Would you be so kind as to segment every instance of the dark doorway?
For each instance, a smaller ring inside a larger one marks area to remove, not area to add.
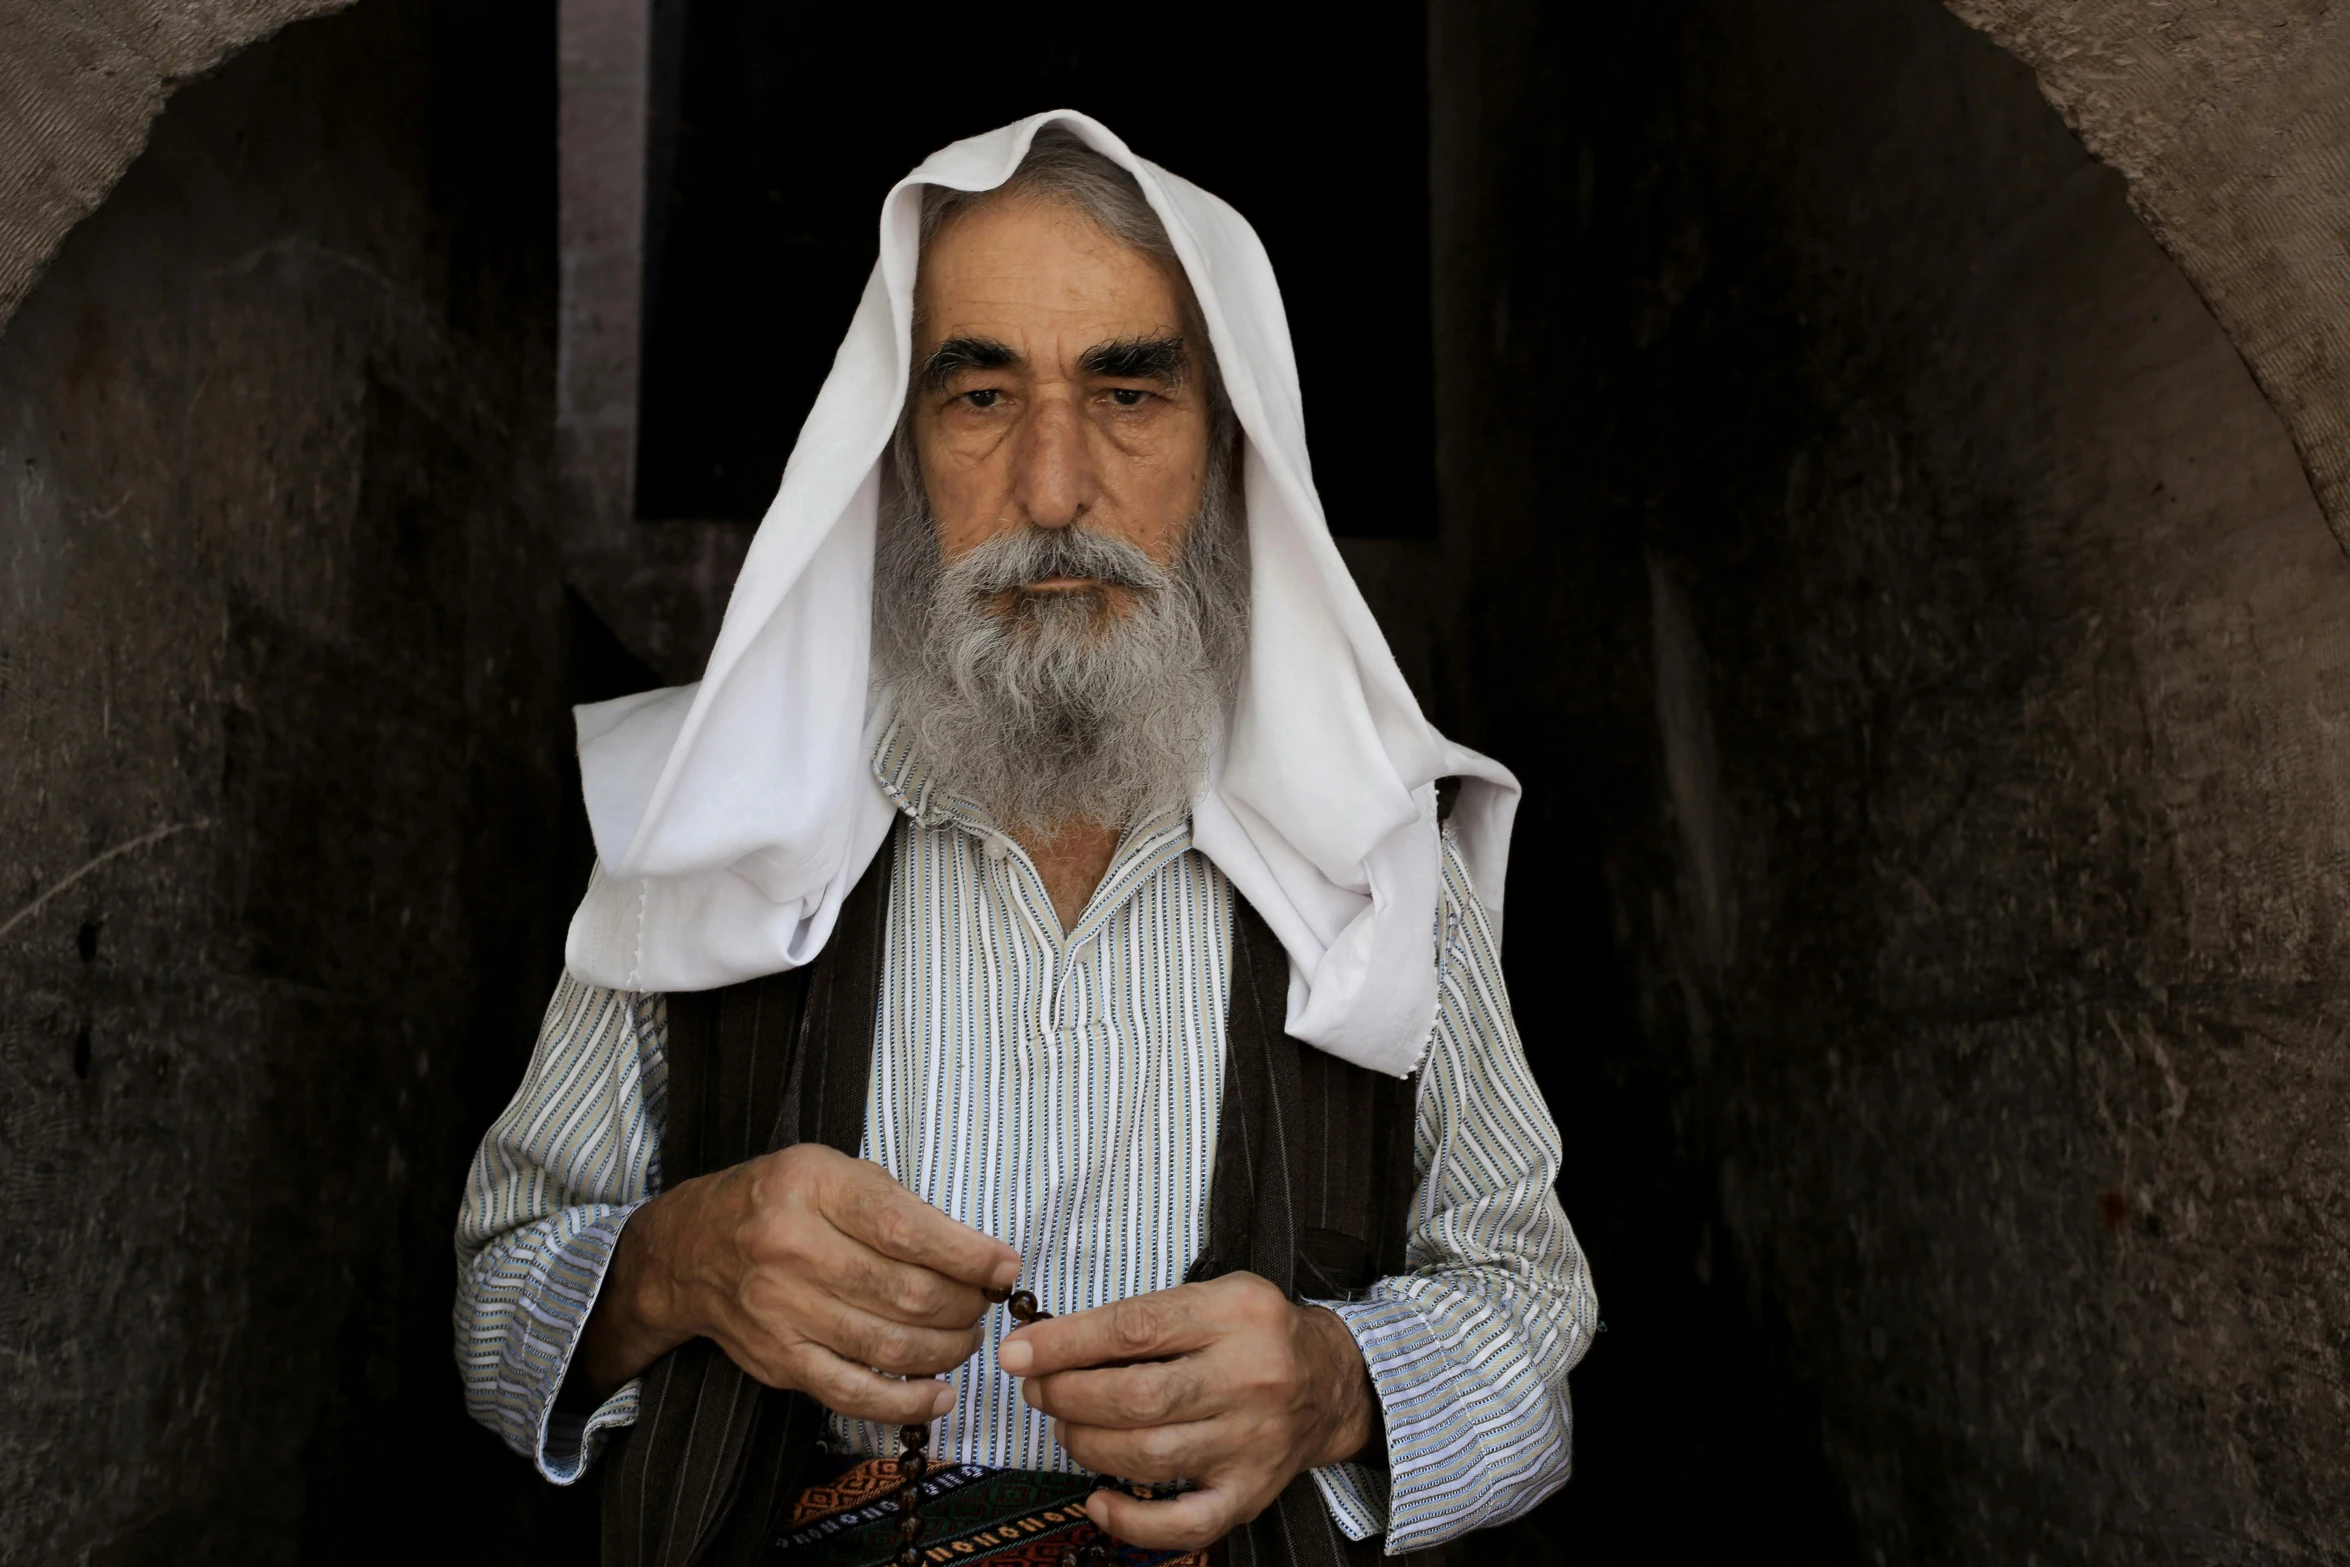
[[[757,519],[763,512],[873,264],[879,196],[937,146],[1047,108],[1068,107],[1095,114],[1144,155],[1228,199],[1256,225],[1285,285],[1319,480],[1334,532],[1361,537],[1434,534],[1427,174],[1426,11],[1419,0],[1372,0],[1291,30],[1267,29],[1265,5],[1205,0],[1180,14],[1049,3],[1002,11],[821,5],[795,0],[655,0],[636,512],[642,519]]]

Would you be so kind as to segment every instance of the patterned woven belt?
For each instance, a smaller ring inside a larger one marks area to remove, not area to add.
[[[925,1567],[985,1562],[991,1567],[1079,1567],[1088,1561],[1122,1567],[1217,1567],[1215,1551],[1183,1553],[1155,1551],[1107,1539],[1084,1513],[1084,1499],[1103,1483],[1095,1477],[1076,1473],[997,1469],[973,1465],[932,1465],[914,1488],[923,1529],[918,1551]],[[778,1567],[891,1567],[900,1557],[899,1522],[907,1513],[908,1492],[898,1459],[835,1457],[800,1495],[774,1555]]]

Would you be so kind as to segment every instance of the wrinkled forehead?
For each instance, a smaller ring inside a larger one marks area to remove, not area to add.
[[[1179,269],[1108,232],[1077,207],[1051,200],[1017,195],[961,211],[936,231],[922,254],[915,290],[916,340],[929,343],[953,335],[1067,334],[1184,334],[1197,313]]]

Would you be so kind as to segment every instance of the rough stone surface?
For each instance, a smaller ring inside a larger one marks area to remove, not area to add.
[[[66,233],[99,204],[146,142],[149,126],[175,88],[292,21],[346,7],[349,0],[8,0],[0,6],[0,327],[5,325]]]
[[[1599,19],[1519,0],[1433,8],[1443,551],[1458,594],[1437,648],[1450,716],[1533,784],[1513,873],[1508,951],[1528,1040],[1569,1141],[1562,1191],[1590,1246],[1609,1327],[1577,1381],[1579,1478],[1507,1543],[1525,1559],[2029,1564],[2350,1560],[2350,1233],[2339,1219],[2350,1178],[2350,919],[2342,897],[2350,807],[2350,574],[2281,419],[2230,344],[2226,294],[2171,260],[2013,60],[1928,0],[1689,0]],[[2266,273],[2282,299],[2299,265],[2273,233]]]
[[[0,1233],[1,1561],[108,1564],[591,1559],[545,1487],[462,1416],[449,1349],[450,1223],[468,1150],[514,1083],[558,961],[571,884],[560,837],[567,776],[564,614],[549,500],[553,321],[552,6],[385,0],[287,30],[176,97],[114,197],[71,236],[0,342]]]
[[[2350,549],[2350,238],[2350,8],[2317,0],[1949,0],[1953,10],[2031,64],[2045,93],[2092,152],[2126,176],[2132,205],[2196,284],[2292,432],[2338,535]]]

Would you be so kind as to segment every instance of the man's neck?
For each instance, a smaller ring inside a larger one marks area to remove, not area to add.
[[[1122,835],[1121,830],[1084,823],[1064,823],[1047,833],[1033,831],[1013,834],[1039,871],[1064,932],[1072,928],[1111,864]]]

